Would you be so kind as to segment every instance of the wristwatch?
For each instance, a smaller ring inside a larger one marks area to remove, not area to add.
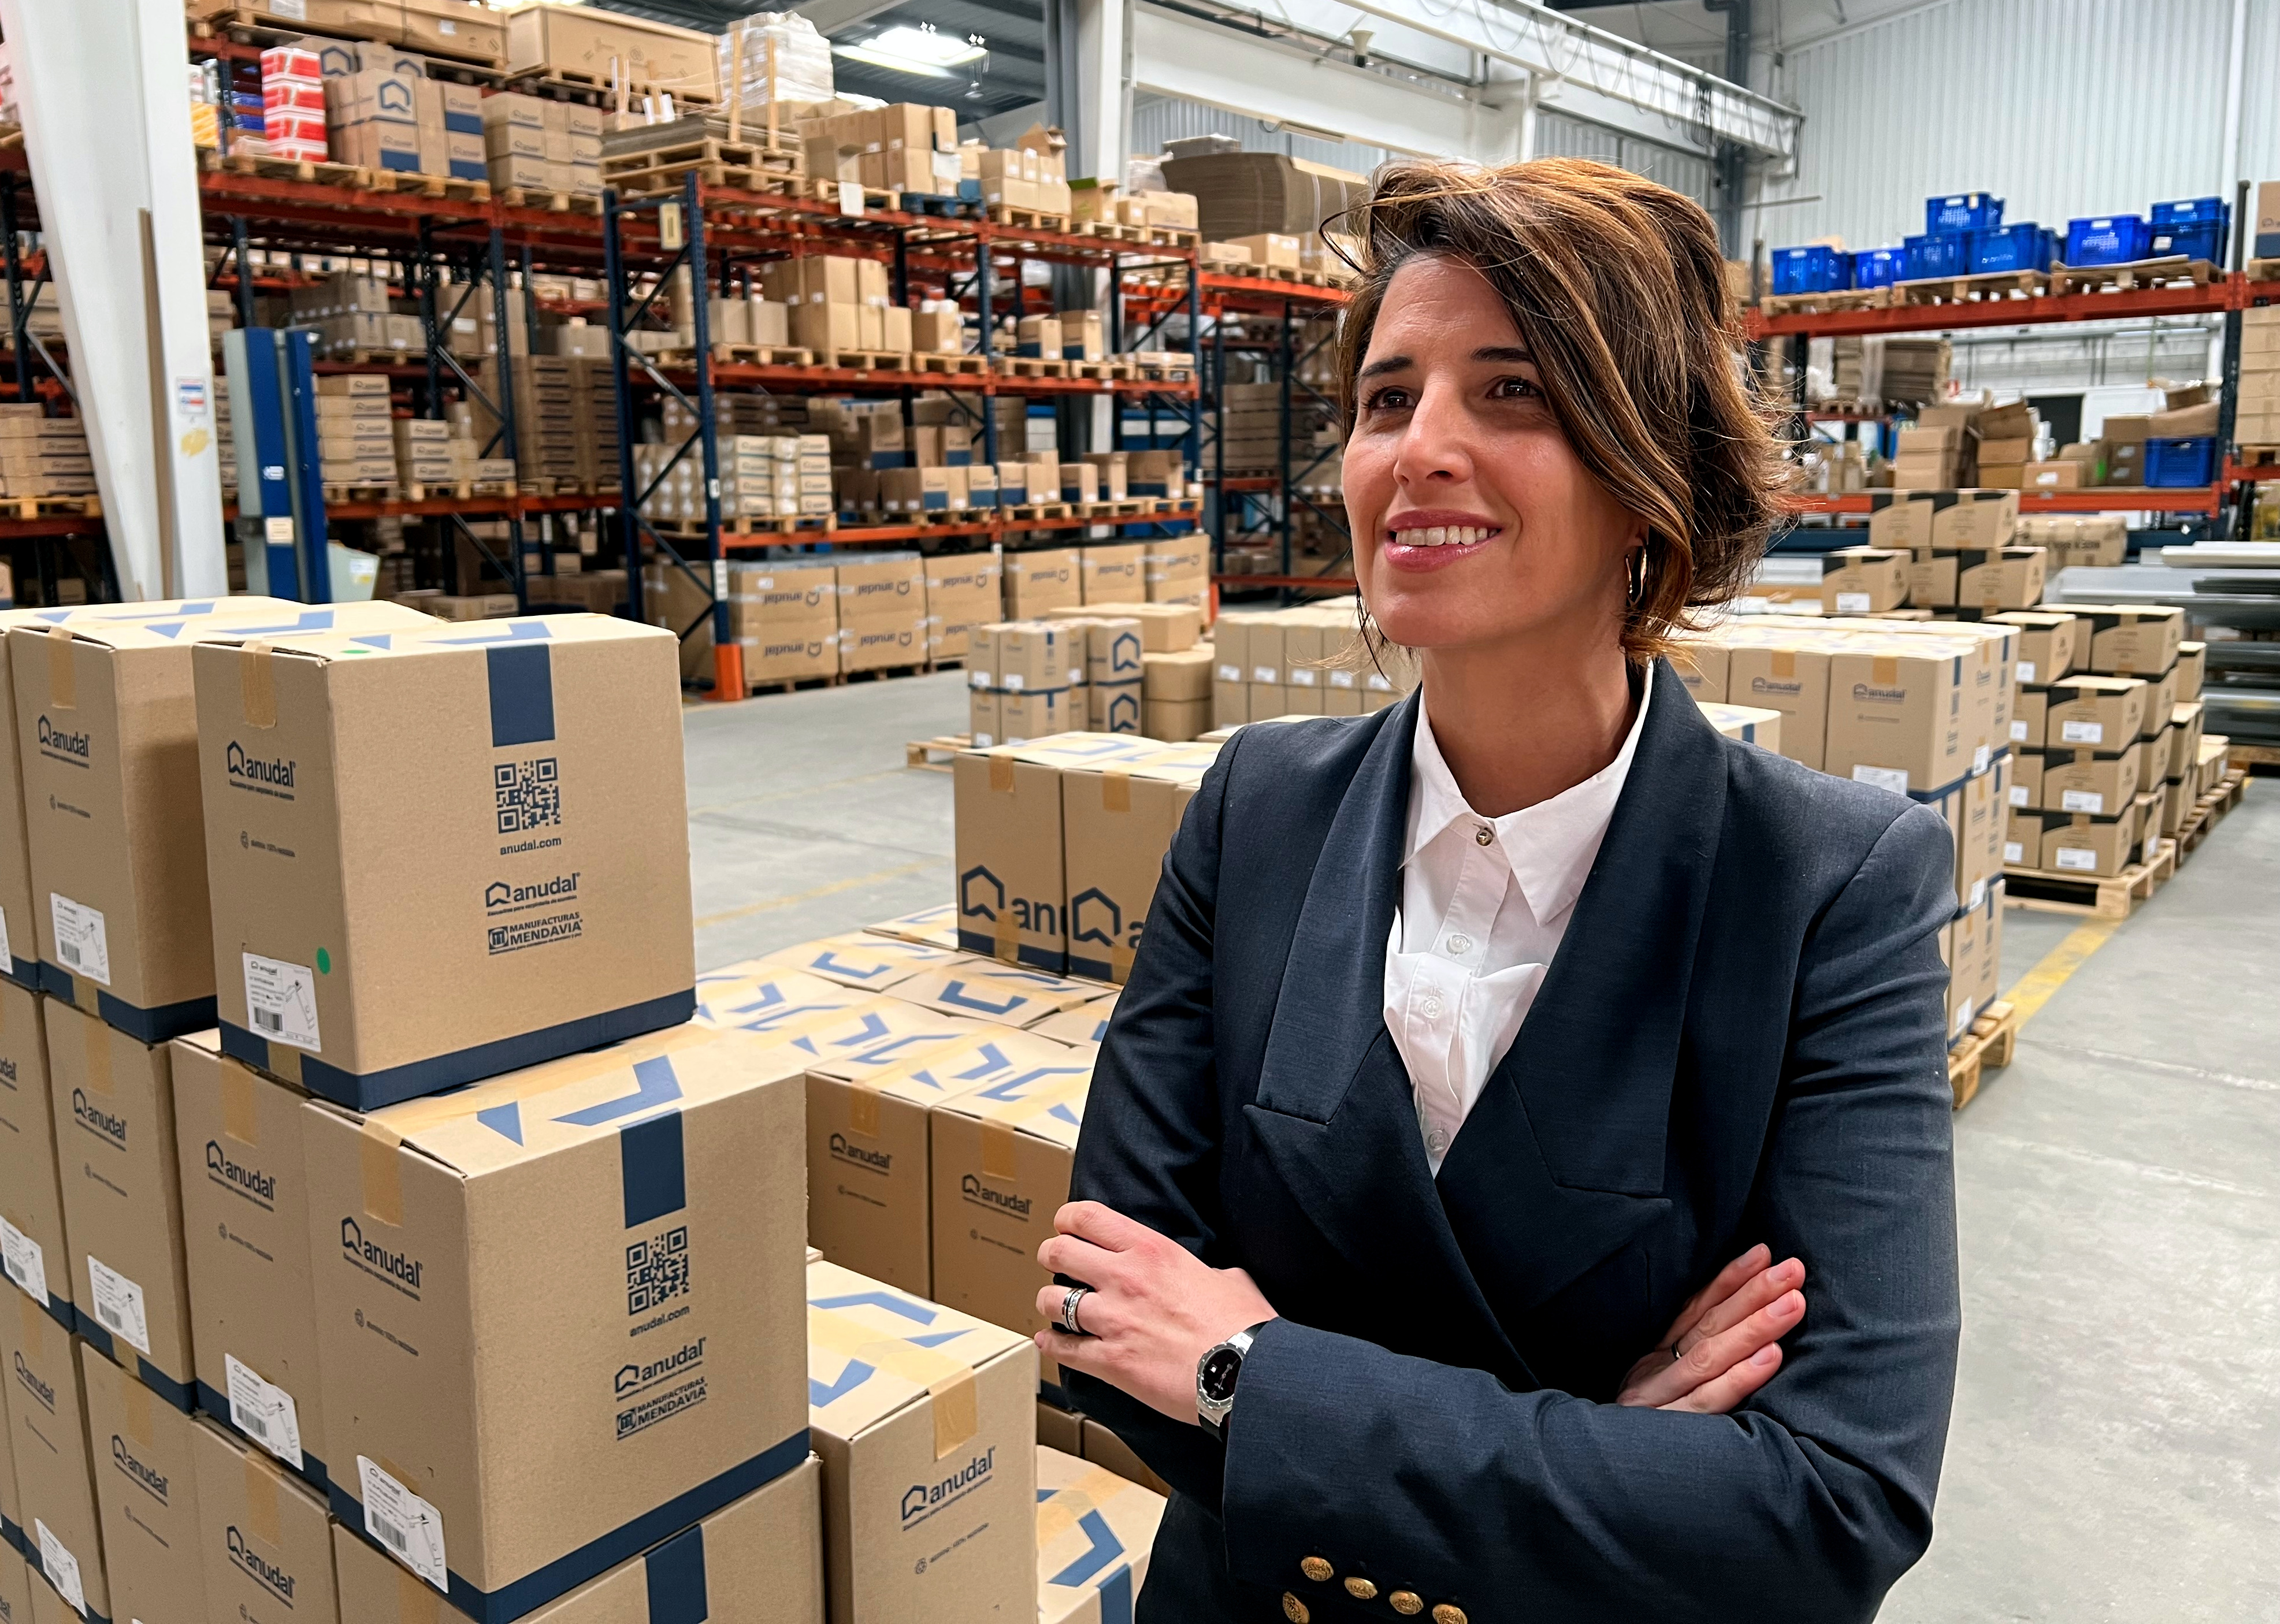
[[[1200,1422],[1216,1437],[1224,1442],[1244,1361],[1259,1332],[1269,1322],[1263,1321],[1236,1332],[1205,1352],[1198,1361],[1197,1370],[1197,1404]]]

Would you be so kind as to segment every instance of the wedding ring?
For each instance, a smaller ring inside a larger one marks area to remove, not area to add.
[[[1080,1284],[1069,1288],[1065,1294],[1059,1317],[1061,1328],[1071,1335],[1086,1335],[1078,1320],[1079,1306],[1083,1297],[1094,1290],[1089,1286]]]

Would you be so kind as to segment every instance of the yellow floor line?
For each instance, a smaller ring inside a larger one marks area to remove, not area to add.
[[[2076,928],[2014,985],[2005,996],[2015,1009],[2022,1027],[2107,941],[2124,921],[2117,919],[2091,919]]]
[[[892,880],[940,865],[940,859],[930,858],[858,876],[827,882],[799,893],[774,897],[696,919],[695,927],[700,929],[764,912],[796,905],[837,893]]]

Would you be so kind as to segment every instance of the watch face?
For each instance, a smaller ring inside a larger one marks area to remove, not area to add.
[[[1243,1362],[1242,1355],[1229,1348],[1221,1347],[1214,1350],[1206,1356],[1199,1373],[1199,1388],[1205,1398],[1213,1403],[1224,1403],[1233,1397]]]

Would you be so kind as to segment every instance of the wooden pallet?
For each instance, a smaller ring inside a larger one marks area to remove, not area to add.
[[[2250,281],[2280,281],[2280,258],[2249,258],[2244,271],[2245,279]]]
[[[1020,378],[1066,378],[1069,376],[1069,362],[1060,358],[1029,358],[998,356],[997,359],[999,371],[1006,375]]]
[[[720,530],[723,537],[748,538],[770,536],[811,537],[836,533],[840,527],[837,514],[827,515],[803,515],[768,518],[740,516],[722,520]],[[704,542],[707,534],[702,527],[684,525],[651,527],[660,535],[669,539]]]
[[[900,193],[892,189],[859,187],[863,199],[862,212],[900,212]],[[827,177],[813,177],[808,181],[817,200],[836,204],[840,203],[842,182]]]
[[[200,39],[228,38],[236,43],[266,45],[301,42],[312,33],[304,27],[281,27],[274,13],[242,5],[221,9],[190,22],[190,35]],[[497,61],[485,55],[458,55],[424,43],[418,53],[447,73],[428,72],[428,77],[469,75],[462,81],[499,86],[505,76]],[[327,33],[321,38],[341,37],[388,45],[394,42],[351,32]]]
[[[598,217],[603,210],[600,196],[556,189],[508,187],[496,189],[494,195],[504,206],[558,213],[580,214]]]
[[[1904,281],[1891,284],[1892,304],[1912,305],[1983,303],[2039,296],[2052,290],[2048,273],[2030,270]]]
[[[844,679],[836,673],[791,678],[747,681],[747,695],[769,694],[782,694],[832,688],[841,685]]]
[[[988,369],[985,358],[982,356],[935,351],[913,352],[911,358],[910,370],[920,373],[930,373],[954,375],[985,375]]]
[[[708,183],[764,190],[776,189],[787,180],[795,189],[805,177],[805,158],[799,147],[747,141],[733,142],[709,135],[679,140],[652,147],[605,154],[600,165],[603,180],[628,195],[641,196],[678,189],[682,178],[694,170]]]
[[[1863,289],[1847,289],[1762,297],[1760,305],[1761,312],[1768,316],[1788,313],[1827,313],[1830,312],[1886,308],[1896,302],[1891,286]]]
[[[2234,459],[2245,466],[2264,466],[2280,462],[2280,444],[2238,443],[2234,447]]]
[[[714,366],[742,364],[806,367],[815,365],[815,352],[800,346],[716,343],[709,347]],[[660,367],[693,367],[697,352],[686,350],[654,353],[650,358]]]
[[[1000,510],[1014,523],[1031,523],[1072,517],[1075,512],[1075,504],[1056,502],[1049,503],[1012,504]]]
[[[435,500],[471,500],[477,497],[506,497],[520,495],[520,487],[516,481],[458,481],[425,483],[414,482],[401,485],[402,499],[412,502]]]
[[[1164,382],[1187,382],[1192,381],[1195,375],[1192,366],[1175,366],[1134,364],[1138,376],[1143,381]]]
[[[900,372],[905,370],[910,358],[909,352],[889,350],[842,350],[822,353],[820,358],[822,364],[841,369],[862,372]]]
[[[2215,271],[2209,261],[2176,256],[2103,266],[2069,267],[2054,264],[2050,273],[2050,291],[2057,295],[2156,288],[2179,285],[2206,287]]]
[[[2007,903],[2032,911],[2117,919],[2127,918],[2175,874],[2176,843],[2161,839],[2148,859],[2126,866],[2114,877],[2096,877],[2058,871],[2005,866]]]
[[[971,735],[937,735],[931,739],[907,742],[905,745],[905,768],[949,773],[951,769],[951,760],[959,752],[971,748]]]
[[[844,672],[841,675],[841,683],[847,684],[912,677],[924,674],[928,667],[924,660]]]
[[[2229,756],[2238,769],[2252,774],[2268,775],[2280,772],[2280,746],[2266,745],[2234,740],[2229,745]]]
[[[507,88],[520,93],[615,109],[620,87],[609,75],[589,73],[570,67],[551,65],[536,72],[520,74],[507,81]],[[629,109],[637,109],[643,98],[670,96],[676,109],[686,107],[693,112],[712,107],[713,96],[679,86],[630,81],[624,86]]]
[[[1098,520],[1116,520],[1140,518],[1153,511],[1153,498],[1128,498],[1075,504],[1075,511],[1080,517]]]
[[[202,166],[209,172],[257,178],[275,179],[338,186],[357,189],[374,189],[373,171],[362,166],[320,160],[287,158],[256,154],[205,152],[201,154]]]
[[[987,217],[992,223],[1011,228],[1023,228],[1067,234],[1070,231],[1070,220],[1068,215],[999,204],[987,205]]]
[[[398,488],[392,482],[383,484],[371,483],[323,484],[322,489],[324,500],[328,504],[398,500]]]
[[[425,350],[418,348],[404,349],[351,346],[320,353],[315,358],[322,362],[355,366],[391,366],[412,365],[416,359],[425,359]]]
[[[1986,1070],[2007,1067],[2014,1058],[2022,1018],[2015,1005],[2006,1000],[1997,1000],[1974,1020],[1968,1033],[1950,1047],[1948,1066],[1954,1110],[1961,1110],[1976,1095]]]
[[[100,517],[103,512],[99,495],[88,494],[74,496],[0,496],[0,515],[22,520],[57,516]]]

